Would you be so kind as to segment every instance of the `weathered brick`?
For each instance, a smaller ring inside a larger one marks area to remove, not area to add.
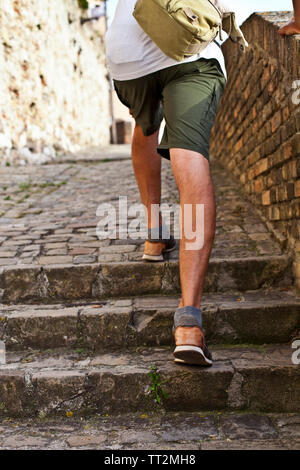
[[[251,92],[251,86],[249,83],[243,94],[244,99],[247,100],[249,99]]]
[[[277,111],[277,113],[273,116],[272,121],[272,132],[276,132],[279,127],[280,127],[282,119],[281,115],[281,111]]]
[[[263,74],[261,78],[261,84],[262,88],[264,88],[270,79],[271,76],[270,69],[269,67],[266,67]]]
[[[281,221],[282,220],[288,220],[293,218],[293,209],[290,204],[283,204],[279,206],[280,214]]]
[[[288,183],[287,182],[286,189],[287,195],[287,199],[290,200],[294,198],[294,183],[292,182]]]
[[[247,180],[247,175],[248,174],[244,173],[240,176],[240,182],[243,184],[245,184]]]
[[[300,131],[293,136],[292,142],[293,154],[298,157],[299,155],[300,157]]]
[[[282,142],[286,142],[289,139],[294,136],[297,131],[296,127],[296,123],[295,120],[289,120],[289,121],[285,123],[285,125],[280,128]]]
[[[248,161],[250,166],[251,166],[257,162],[260,158],[260,153],[259,149],[255,149],[248,157]]]
[[[251,168],[249,171],[248,176],[249,180],[253,180],[255,177],[256,173],[254,168]]]
[[[290,111],[289,106],[285,106],[282,111],[282,121],[284,122],[288,120],[290,116]]]
[[[257,176],[267,171],[268,169],[268,160],[269,159],[265,158],[259,162],[258,163],[255,167],[256,168],[255,173],[256,177]]]
[[[236,143],[235,147],[235,151],[238,152],[243,146],[243,139],[241,139]]]
[[[256,193],[260,193],[262,192],[264,187],[263,180],[262,178],[259,179],[254,182],[254,190]]]
[[[298,263],[294,263],[294,274],[296,278],[300,279],[300,262]]]
[[[295,163],[296,167],[296,177],[300,177],[300,158],[298,158]]]
[[[289,163],[289,165],[290,177],[292,178],[296,178],[298,176],[297,173],[297,164],[296,160]]]
[[[286,160],[292,157],[293,155],[293,147],[291,142],[290,142],[283,144],[283,145],[281,149],[281,154],[282,160]]]
[[[278,207],[277,206],[273,206],[269,208],[269,216],[270,220],[274,221],[276,220],[280,220],[280,211]]]
[[[300,180],[298,180],[294,185],[294,191],[295,197],[300,197]]]
[[[293,218],[294,217],[298,219],[299,217],[300,219],[300,201],[292,201],[291,208]]]
[[[270,190],[267,191],[262,194],[262,204],[265,205],[270,205],[271,203],[271,199]]]
[[[281,168],[281,171],[282,179],[286,181],[288,180],[288,167],[289,166],[285,165]]]
[[[298,133],[299,131],[300,133],[300,112],[297,112],[294,116],[296,128]]]

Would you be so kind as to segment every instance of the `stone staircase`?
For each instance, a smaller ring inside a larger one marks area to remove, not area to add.
[[[207,276],[203,304],[204,327],[214,359],[214,366],[208,369],[175,364],[173,360],[172,318],[180,296],[178,264],[178,252],[172,253],[164,263],[148,264],[141,261],[143,241],[121,240],[105,243],[95,239],[95,211],[100,178],[102,194],[111,197],[111,181],[119,181],[120,168],[129,179],[124,183],[132,200],[137,198],[128,158],[96,162],[94,153],[92,162],[88,155],[73,165],[62,163],[41,167],[36,177],[55,184],[55,191],[49,192],[48,186],[30,194],[30,209],[22,208],[23,217],[18,217],[16,205],[6,208],[0,220],[0,270],[1,309],[0,314],[0,339],[6,343],[8,364],[0,366],[0,414],[2,418],[24,418],[59,417],[71,412],[76,415],[171,412],[228,411],[242,412],[297,413],[300,407],[300,367],[292,363],[291,341],[300,334],[300,299],[293,287],[290,258],[273,239],[254,210],[242,197],[236,184],[218,165],[214,163],[214,178],[217,192],[218,222],[217,238]],[[149,389],[154,365],[168,396],[159,405]],[[164,200],[174,200],[176,193],[169,168],[164,169],[164,181],[168,186],[164,193]],[[13,173],[7,173],[6,186],[13,185]],[[124,187],[115,187],[114,194],[124,195]],[[11,187],[12,200],[18,190]],[[58,175],[63,184],[56,184]]]

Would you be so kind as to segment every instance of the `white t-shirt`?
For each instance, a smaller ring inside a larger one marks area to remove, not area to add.
[[[133,16],[133,12],[136,0],[119,0],[114,18],[111,25],[106,34],[106,50],[108,66],[113,79],[121,81],[135,79],[180,63],[164,54],[141,28]],[[190,57],[181,62],[189,62],[203,58],[209,59],[214,58],[218,60],[225,76],[227,77],[224,58],[221,48],[217,44],[213,42],[206,47],[201,53]],[[234,11],[222,0],[221,4],[224,11]]]

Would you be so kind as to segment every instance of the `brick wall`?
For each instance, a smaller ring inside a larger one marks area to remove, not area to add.
[[[236,45],[227,39],[223,46],[228,72],[228,83],[220,105],[219,113],[212,133],[211,152],[212,156],[228,168],[240,183],[247,197],[255,204],[270,228],[286,250],[292,252],[294,259],[294,272],[296,279],[296,284],[300,289],[300,36],[292,36],[283,40],[277,33],[279,26],[287,22],[293,14],[287,12],[254,14],[245,22],[242,28],[250,45],[246,54],[242,54]]]

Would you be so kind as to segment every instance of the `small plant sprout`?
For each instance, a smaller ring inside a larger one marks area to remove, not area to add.
[[[148,391],[149,393],[153,393],[155,397],[155,402],[160,405],[162,400],[162,398],[167,399],[168,399],[168,395],[167,394],[162,386],[162,384],[166,383],[166,381],[162,382],[159,373],[158,369],[155,365],[151,365],[151,370],[148,374],[151,380],[152,384],[148,387]]]

